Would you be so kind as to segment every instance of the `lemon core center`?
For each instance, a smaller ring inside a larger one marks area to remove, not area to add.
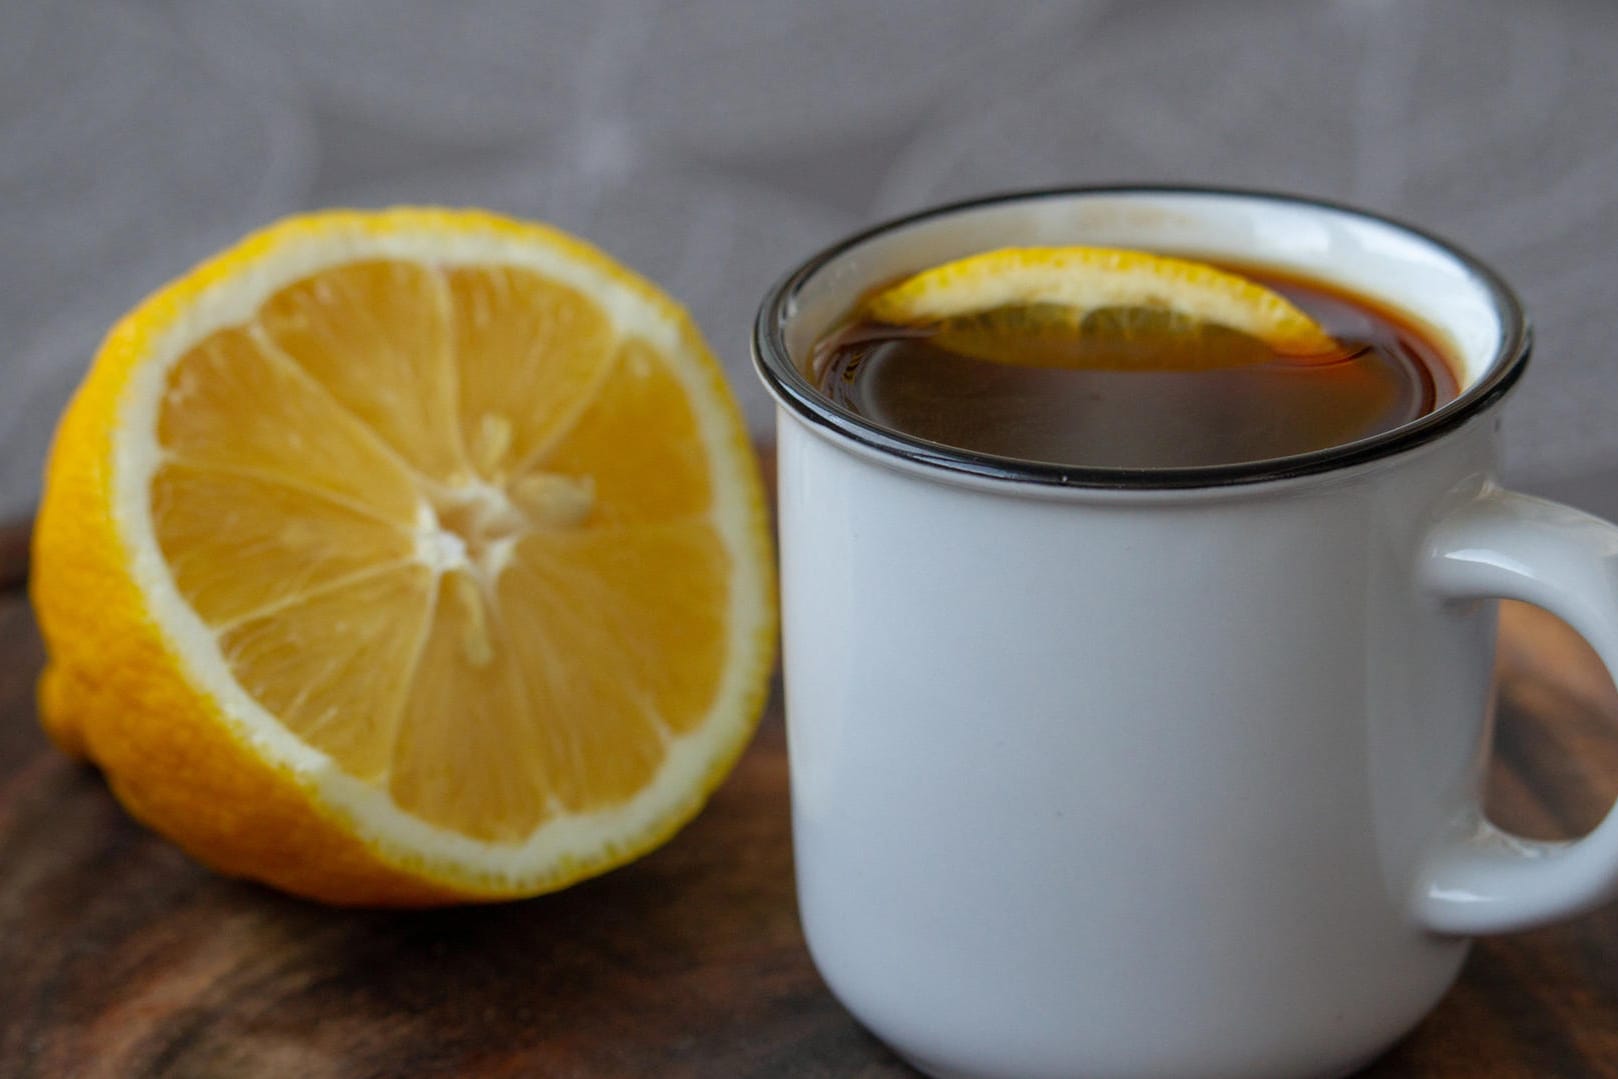
[[[426,490],[417,532],[417,555],[423,563],[439,571],[468,570],[485,583],[492,583],[505,568],[517,543],[533,531],[544,529],[571,529],[584,525],[595,505],[595,490],[591,478],[539,471],[502,484],[476,479],[445,485],[433,485]]]

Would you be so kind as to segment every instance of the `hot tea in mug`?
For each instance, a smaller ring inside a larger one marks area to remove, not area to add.
[[[877,424],[939,444],[996,456],[1091,467],[1148,468],[1224,465],[1317,451],[1390,431],[1449,403],[1458,393],[1454,361],[1447,358],[1434,330],[1386,303],[1319,280],[1261,266],[1208,267],[1283,298],[1322,329],[1326,348],[1292,355],[1255,336],[1173,309],[1171,279],[1155,306],[1100,306],[1069,316],[1060,304],[1025,295],[1012,303],[904,325],[882,320],[871,308],[886,288],[867,293],[814,348],[811,376],[828,399]],[[1000,252],[1002,263],[1023,253]],[[1178,269],[1179,259],[1156,264]]]

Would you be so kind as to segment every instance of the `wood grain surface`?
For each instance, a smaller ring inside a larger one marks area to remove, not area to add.
[[[803,947],[794,904],[784,735],[778,693],[749,752],[700,817],[663,849],[630,866],[550,897],[489,907],[413,913],[331,910],[209,873],[126,817],[94,770],[55,753],[36,727],[32,691],[43,653],[21,585],[25,544],[16,529],[0,537],[0,994],[0,1075],[7,1077],[520,1077],[909,1077],[915,1075],[851,1020],[821,984]],[[1618,1077],[1618,907],[1551,929],[1480,942],[1455,989],[1417,1031],[1363,1074],[1376,1077],[1469,1079]],[[1585,646],[1557,621],[1526,607],[1507,606],[1500,655],[1502,718],[1490,805],[1498,820],[1537,837],[1575,835],[1596,821],[1618,791],[1618,694]]]

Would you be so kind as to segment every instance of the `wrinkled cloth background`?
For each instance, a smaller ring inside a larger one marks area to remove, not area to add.
[[[690,307],[727,367],[756,434],[769,434],[771,411],[751,372],[747,342],[752,313],[766,285],[800,259],[857,227],[935,202],[1016,187],[1127,180],[1241,184],[1348,201],[1434,229],[1496,264],[1522,291],[1537,326],[1536,360],[1506,410],[1509,480],[1618,514],[1618,13],[1606,0],[1327,0],[1310,4],[1181,0],[1008,4],[961,0],[681,0],[336,2],[332,0],[0,0],[0,518],[29,513],[53,422],[110,321],[144,294],[217,247],[285,212],[327,205],[474,204],[547,220],[583,235],[662,284]]]

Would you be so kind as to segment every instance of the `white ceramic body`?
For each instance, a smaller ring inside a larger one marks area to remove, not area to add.
[[[1276,480],[1172,489],[1073,487],[971,475],[866,444],[791,407],[781,408],[778,454],[786,686],[799,901],[810,950],[832,991],[877,1035],[931,1075],[1013,1079],[1252,1079],[1341,1075],[1374,1056],[1424,1015],[1456,977],[1471,933],[1529,925],[1603,901],[1618,879],[1618,824],[1570,847],[1503,839],[1479,818],[1495,615],[1491,595],[1518,595],[1552,606],[1618,658],[1618,529],[1494,486],[1497,415],[1485,405],[1435,436],[1391,454]],[[1476,384],[1499,363],[1509,316],[1475,279],[1392,227],[1264,198],[1145,196],[1084,196],[999,208],[993,227],[948,216],[885,235],[829,262],[800,290],[785,340],[797,352],[869,282],[997,243],[1092,242],[1230,254],[1299,268],[1366,288],[1426,317],[1456,348]]]

